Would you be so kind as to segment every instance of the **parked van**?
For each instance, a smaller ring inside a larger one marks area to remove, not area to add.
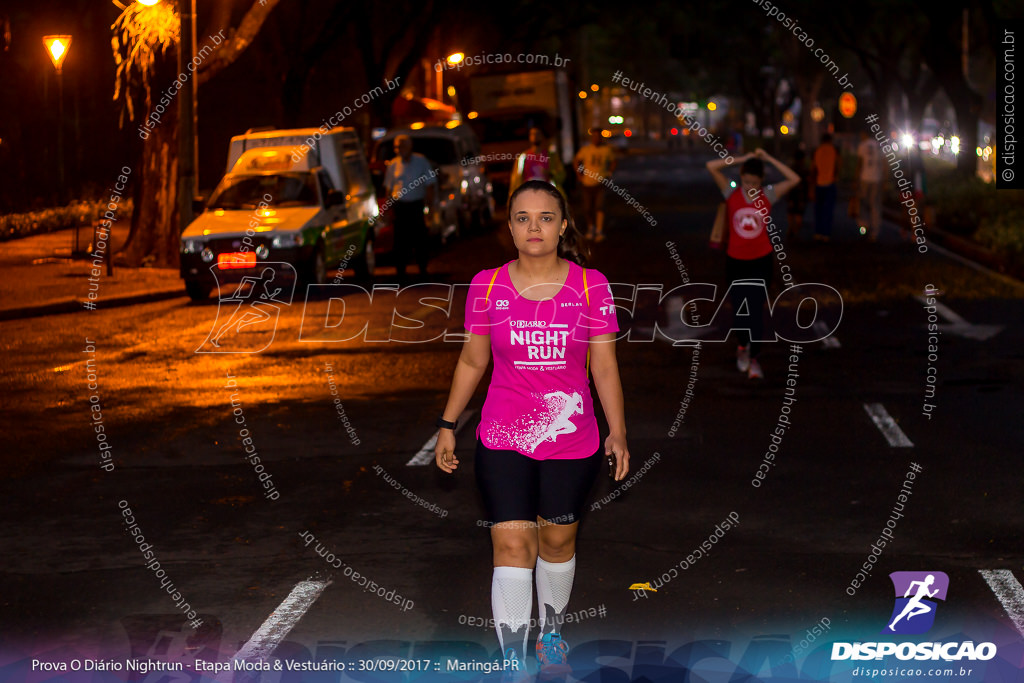
[[[388,162],[395,156],[394,139],[400,135],[408,135],[412,141],[413,151],[426,157],[439,171],[438,179],[440,210],[440,222],[429,226],[432,232],[440,232],[443,239],[473,227],[482,227],[491,224],[494,207],[491,185],[484,171],[484,160],[481,156],[479,141],[471,128],[457,121],[445,123],[414,123],[408,127],[390,129],[377,143],[374,159],[378,163]]]
[[[180,240],[181,272],[188,295],[194,300],[207,298],[217,282],[238,282],[265,262],[286,262],[293,265],[302,282],[324,284],[327,271],[349,262],[361,278],[372,275],[375,266],[372,221],[377,216],[378,207],[363,148],[353,128],[339,128],[323,134],[316,128],[303,129],[251,131],[231,139],[226,173],[206,203],[205,210],[185,229]]]

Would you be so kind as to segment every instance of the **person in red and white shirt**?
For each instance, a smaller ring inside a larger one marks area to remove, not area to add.
[[[729,284],[734,316],[745,315],[748,319],[748,329],[736,329],[739,339],[737,354],[737,368],[753,379],[764,378],[758,359],[764,330],[762,312],[766,302],[765,296],[773,275],[773,240],[781,246],[781,234],[778,241],[770,239],[769,231],[777,230],[769,218],[772,205],[800,182],[799,174],[760,148],[753,153],[734,158],[733,163],[741,163],[739,187],[722,173],[722,169],[732,165],[725,160],[717,159],[708,162],[706,166],[726,199],[727,210],[726,225],[726,273]],[[771,164],[786,178],[775,186],[762,187],[765,175],[765,161]],[[763,281],[764,289],[732,287],[734,283],[743,280]],[[741,308],[746,300],[748,309]]]

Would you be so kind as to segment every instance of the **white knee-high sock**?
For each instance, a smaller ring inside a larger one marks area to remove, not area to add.
[[[574,578],[576,560],[574,556],[564,563],[554,563],[548,562],[538,557],[535,574],[540,618],[540,634],[552,632],[561,633],[566,607],[569,601]]]
[[[526,647],[533,606],[533,570],[519,567],[499,566],[494,568],[492,578],[492,610],[495,627],[503,655],[511,647],[516,649],[518,658],[525,661]]]

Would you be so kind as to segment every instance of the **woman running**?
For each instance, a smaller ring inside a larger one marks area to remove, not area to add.
[[[576,533],[585,500],[603,461],[588,376],[588,362],[610,431],[602,447],[616,481],[625,478],[629,464],[622,392],[613,340],[618,329],[609,284],[600,272],[581,268],[580,239],[562,194],[549,183],[534,180],[521,184],[509,198],[509,226],[519,257],[499,268],[481,271],[473,279],[467,301],[465,326],[469,334],[457,365],[448,402],[438,425],[440,430],[435,453],[438,467],[450,474],[458,467],[454,434],[455,422],[470,400],[493,355],[494,368],[477,433],[475,472],[488,512],[493,548],[492,611],[501,650],[510,667],[524,672],[535,579],[538,599],[540,631],[535,649],[541,666],[566,664],[568,646],[561,640],[561,626],[574,579]]]
[[[706,166],[726,199],[727,209],[727,224],[726,276],[730,286],[730,296],[735,318],[739,317],[745,300],[748,305],[749,329],[738,330],[737,369],[752,379],[763,379],[763,373],[758,360],[763,334],[762,312],[766,302],[765,296],[774,272],[773,244],[781,244],[781,235],[771,223],[769,216],[773,204],[800,183],[799,174],[760,148],[754,153],[735,158],[733,162],[742,162],[739,188],[729,181],[720,170],[731,164],[721,159],[709,161]],[[785,176],[785,180],[774,186],[762,189],[766,160]],[[764,289],[733,287],[733,283],[743,280],[764,281]]]

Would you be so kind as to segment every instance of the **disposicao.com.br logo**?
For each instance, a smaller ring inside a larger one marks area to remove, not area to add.
[[[895,594],[894,607],[885,628],[880,633],[884,635],[909,635],[925,633],[933,627],[938,605],[937,600],[945,601],[950,579],[943,571],[902,571],[889,574]],[[879,660],[888,656],[895,656],[898,660],[988,661],[998,653],[995,644],[988,642],[976,644],[971,641],[954,642],[852,642],[833,642],[831,657],[832,661],[847,660]]]

